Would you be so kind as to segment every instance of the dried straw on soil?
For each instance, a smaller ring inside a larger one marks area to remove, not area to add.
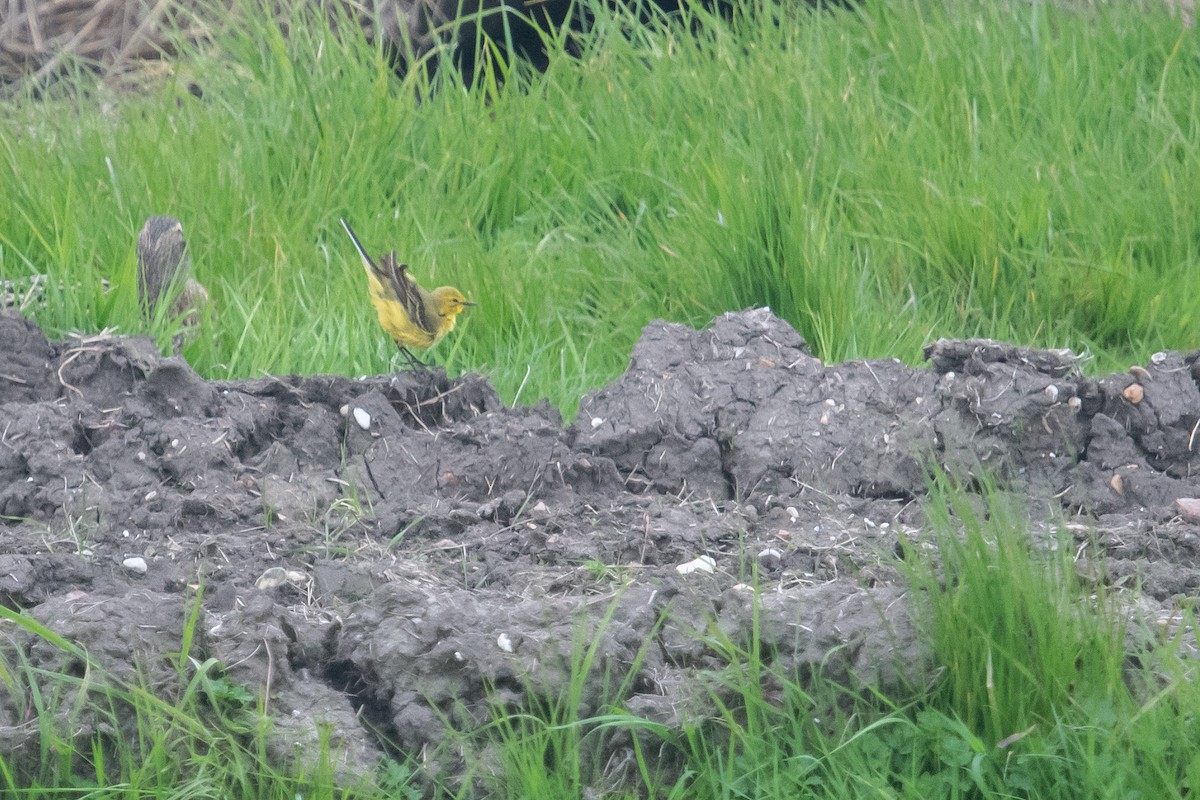
[[[204,4],[194,0],[0,0],[0,85],[12,90],[28,81],[40,86],[78,65],[108,73],[129,71],[141,62],[172,55],[179,40],[199,41],[209,36],[209,22],[215,18],[218,7],[215,3]]]
[[[163,68],[169,58],[177,54],[180,43],[201,44],[211,39],[218,25],[235,25],[248,6],[239,0],[0,0],[0,94],[13,94],[29,84],[40,90],[75,68],[84,68],[113,79]],[[331,7],[336,4],[371,31],[369,11],[374,3],[351,0],[308,0],[319,7]],[[281,22],[286,15],[277,4],[270,3]]]

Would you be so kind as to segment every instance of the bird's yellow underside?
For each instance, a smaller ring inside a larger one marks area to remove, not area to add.
[[[427,348],[434,344],[454,327],[456,321],[453,315],[434,332],[426,331],[415,323],[392,292],[369,269],[366,270],[371,298],[381,326],[389,336],[402,347]]]

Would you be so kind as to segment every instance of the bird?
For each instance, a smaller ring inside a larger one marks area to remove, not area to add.
[[[138,236],[136,248],[139,303],[146,318],[153,321],[161,304],[170,299],[169,318],[179,319],[182,329],[181,339],[176,339],[176,346],[196,338],[203,311],[212,304],[207,289],[191,276],[191,261],[180,221],[171,216],[161,215],[148,218]]]
[[[369,292],[381,326],[396,343],[400,351],[414,367],[427,367],[425,363],[416,358],[408,348],[430,348],[455,328],[458,316],[465,308],[473,306],[458,289],[450,286],[443,286],[430,291],[420,287],[407,271],[408,265],[398,263],[394,251],[382,256],[379,265],[370,257],[347,221],[341,217],[340,222],[353,243],[362,261],[367,275]]]

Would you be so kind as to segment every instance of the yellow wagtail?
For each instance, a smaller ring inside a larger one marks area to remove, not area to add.
[[[346,220],[339,219],[362,259],[367,276],[370,294],[382,328],[388,333],[412,365],[425,366],[407,348],[427,348],[434,345],[455,327],[458,314],[476,303],[468,302],[459,290],[453,287],[445,286],[429,291],[419,286],[407,272],[407,265],[398,263],[394,251],[381,257],[381,265],[377,265],[368,254]]]

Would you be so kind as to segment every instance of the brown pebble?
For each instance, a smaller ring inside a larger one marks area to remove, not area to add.
[[[1180,514],[1186,518],[1193,521],[1200,521],[1200,498],[1176,498],[1175,505]]]
[[[1144,389],[1139,383],[1133,383],[1124,389],[1122,393],[1126,400],[1135,405],[1141,402],[1144,397]]]
[[[1145,368],[1135,365],[1128,368],[1128,372],[1141,382],[1144,383],[1152,381],[1152,375]]]

